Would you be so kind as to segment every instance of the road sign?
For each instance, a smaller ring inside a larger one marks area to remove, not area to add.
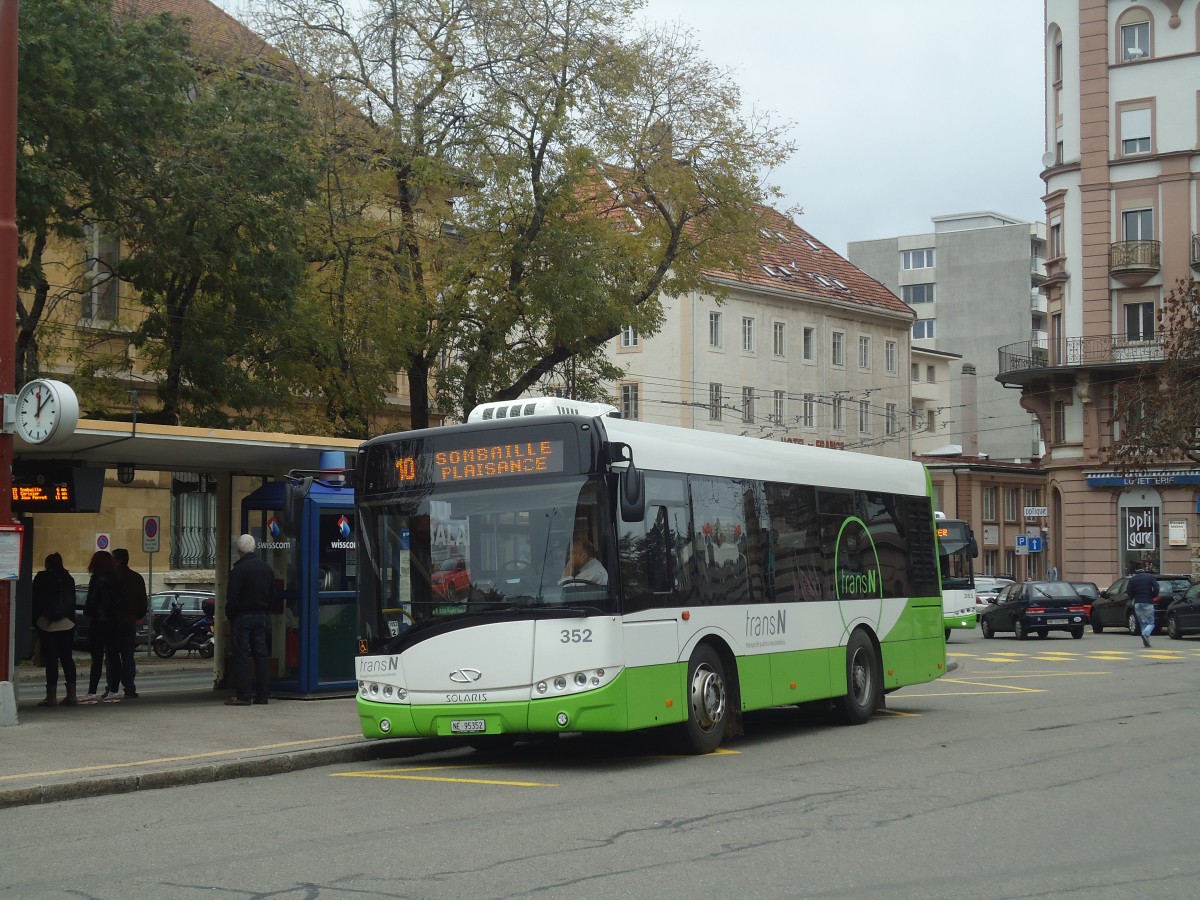
[[[1029,539],[1027,535],[1019,534],[1015,536],[1015,552],[1017,556],[1023,556],[1028,554],[1028,541]]]
[[[158,552],[160,548],[160,516],[145,516],[143,519],[143,551],[148,554]]]
[[[1042,552],[1043,546],[1043,539],[1039,537],[1030,537],[1028,540],[1027,547],[1028,553],[1038,553]]]
[[[111,547],[111,538],[109,533],[96,533],[95,538],[95,546],[97,551],[109,551]]]

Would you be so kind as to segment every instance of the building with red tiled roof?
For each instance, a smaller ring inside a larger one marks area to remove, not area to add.
[[[910,381],[912,308],[779,211],[763,207],[758,248],[742,271],[707,271],[715,291],[663,298],[664,320],[660,332],[648,337],[627,329],[609,344],[609,358],[628,373],[611,390],[625,413],[643,420],[907,458],[912,452],[912,434],[928,430],[926,411],[914,409]]]

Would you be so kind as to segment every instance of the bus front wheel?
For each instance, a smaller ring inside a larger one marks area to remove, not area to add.
[[[705,754],[715,751],[720,745],[729,722],[729,695],[723,663],[714,649],[707,645],[700,645],[692,654],[688,668],[688,713],[686,722],[682,726],[682,745],[686,753]]]
[[[873,644],[862,630],[857,630],[851,634],[846,650],[847,680],[847,694],[835,701],[835,708],[839,719],[846,724],[857,725],[866,723],[880,703],[882,682],[878,657]]]

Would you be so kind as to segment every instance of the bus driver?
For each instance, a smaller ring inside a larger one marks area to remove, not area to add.
[[[573,539],[566,566],[559,584],[580,581],[588,582],[598,585],[608,585],[608,573],[596,557],[596,549],[590,541],[580,535]]]

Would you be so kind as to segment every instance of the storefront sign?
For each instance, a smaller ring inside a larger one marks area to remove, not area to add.
[[[1157,519],[1157,508],[1133,508],[1124,508],[1126,539],[1126,549],[1132,551],[1150,551],[1156,549]]]
[[[1113,472],[1102,472],[1094,471],[1085,473],[1088,487],[1166,486],[1192,484],[1200,484],[1200,471],[1150,471],[1135,475],[1123,475]]]

